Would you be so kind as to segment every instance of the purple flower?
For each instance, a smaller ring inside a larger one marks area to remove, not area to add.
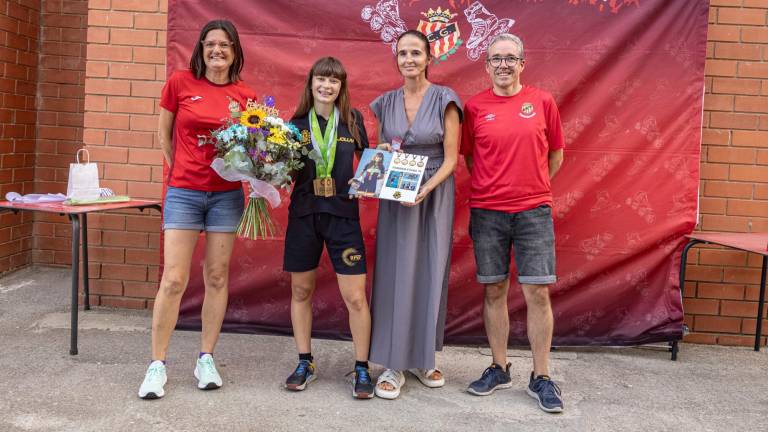
[[[275,98],[272,96],[266,96],[264,99],[264,104],[268,107],[274,107],[275,103]]]
[[[266,158],[267,154],[267,152],[266,151],[262,151],[260,154],[262,158]]]

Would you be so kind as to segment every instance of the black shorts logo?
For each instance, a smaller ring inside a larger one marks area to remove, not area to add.
[[[353,248],[349,248],[344,250],[342,254],[342,260],[347,266],[352,267],[358,264],[362,259],[362,255],[357,249]]]

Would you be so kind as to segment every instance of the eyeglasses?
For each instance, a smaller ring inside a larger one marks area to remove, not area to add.
[[[221,50],[227,50],[233,47],[234,45],[233,43],[227,42],[200,41],[205,49],[214,49],[218,46]]]
[[[500,67],[504,61],[507,66],[513,67],[522,62],[523,59],[515,56],[511,56],[503,57],[494,56],[487,60],[489,64],[493,67]]]

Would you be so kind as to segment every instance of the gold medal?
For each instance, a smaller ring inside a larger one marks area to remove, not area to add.
[[[314,192],[316,196],[325,197],[331,197],[336,195],[335,183],[332,177],[326,177],[324,178],[316,178],[313,182]]]

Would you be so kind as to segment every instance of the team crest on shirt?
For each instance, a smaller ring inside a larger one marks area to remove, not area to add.
[[[239,102],[235,100],[230,98],[230,100],[228,106],[229,111],[233,113],[236,112],[240,113],[241,109],[241,106]]]
[[[522,104],[520,114],[519,112],[520,117],[525,118],[531,118],[535,116],[537,114],[535,113],[533,104],[529,102],[526,102]]]
[[[301,130],[301,143],[302,145],[306,145],[310,143],[310,134],[308,130],[304,129],[305,130]]]

